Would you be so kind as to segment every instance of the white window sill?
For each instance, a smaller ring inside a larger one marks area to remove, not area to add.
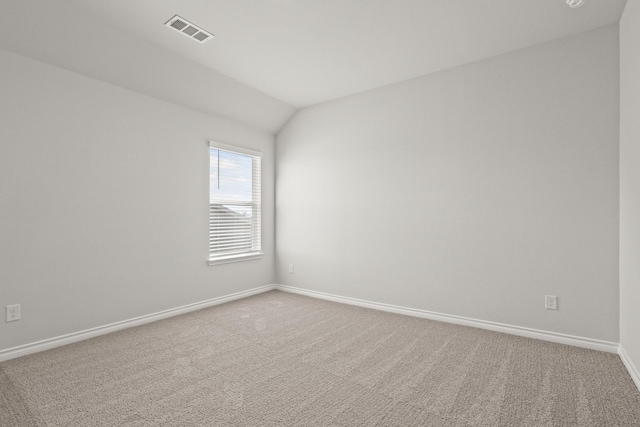
[[[251,253],[239,254],[235,255],[231,255],[213,258],[208,261],[208,265],[212,266],[229,263],[259,259],[263,257],[264,253],[260,252],[253,252]]]

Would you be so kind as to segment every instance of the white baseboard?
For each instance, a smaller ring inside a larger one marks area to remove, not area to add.
[[[105,334],[171,317],[243,298],[276,289],[276,285],[267,285],[260,287],[191,304],[162,311],[106,325],[85,330],[15,347],[4,350],[0,350],[0,362],[53,348]]]
[[[0,351],[0,362],[113,332],[213,306],[276,289],[287,292],[358,306],[379,310],[479,328],[553,342],[619,354],[635,383],[640,390],[640,374],[623,349],[618,343],[604,341],[540,330],[434,312],[380,303],[276,284],[260,287],[224,296],[114,323],[11,348]]]
[[[276,289],[287,292],[363,307],[417,317],[474,327],[520,336],[591,349],[613,353],[618,353],[619,344],[617,343],[570,335],[534,329],[464,317],[380,303],[341,296],[283,285],[275,284]]]
[[[633,363],[624,349],[625,348],[620,344],[619,353],[620,357],[636,386],[640,391],[640,372]]]

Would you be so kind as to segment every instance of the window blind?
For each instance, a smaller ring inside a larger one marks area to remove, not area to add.
[[[261,153],[211,142],[210,147],[210,202],[209,219],[209,259],[213,260],[230,257],[255,254],[261,251]]]

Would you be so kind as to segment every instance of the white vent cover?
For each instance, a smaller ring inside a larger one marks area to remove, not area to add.
[[[211,33],[206,31],[192,23],[177,15],[176,15],[164,24],[167,26],[183,34],[184,35],[201,43],[203,43],[215,36]]]

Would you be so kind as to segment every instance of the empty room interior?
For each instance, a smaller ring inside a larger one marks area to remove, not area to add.
[[[0,425],[5,426],[574,426],[640,426],[640,0],[160,0],[0,0],[0,323]]]

